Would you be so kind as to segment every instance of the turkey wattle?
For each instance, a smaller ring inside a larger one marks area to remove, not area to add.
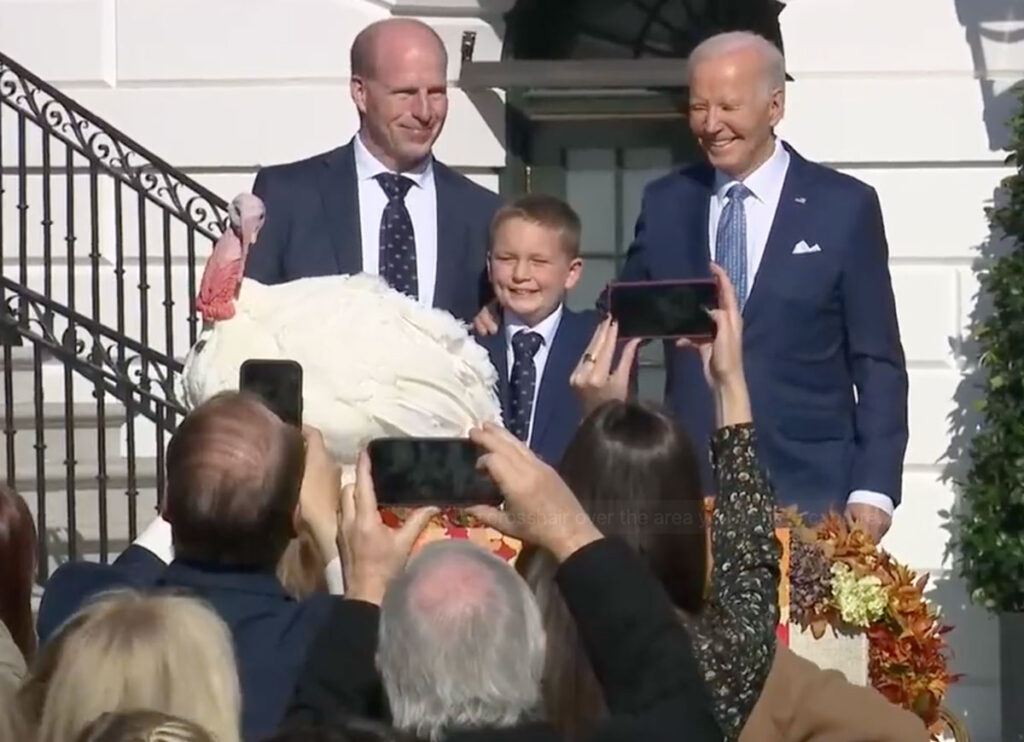
[[[234,316],[235,308],[234,303],[238,295],[248,251],[255,242],[265,221],[266,211],[262,200],[253,194],[243,193],[235,197],[228,207],[229,219],[228,228],[216,242],[205,265],[196,302],[196,309],[206,323],[229,319]]]
[[[239,367],[248,358],[297,360],[304,368],[304,421],[320,429],[332,454],[343,464],[354,464],[358,451],[374,436],[464,436],[470,427],[489,421],[500,422],[500,405],[495,392],[496,372],[485,350],[472,339],[463,324],[443,310],[428,308],[387,286],[381,278],[365,274],[308,278],[271,286],[243,278],[232,317],[207,325],[184,362],[182,398],[189,410],[219,392],[238,388]]]

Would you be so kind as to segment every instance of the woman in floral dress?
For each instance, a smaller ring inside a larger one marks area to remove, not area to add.
[[[574,374],[573,385],[592,412],[581,426],[563,459],[559,471],[603,532],[625,539],[645,555],[679,610],[682,622],[688,628],[724,738],[735,741],[760,694],[773,660],[778,615],[777,591],[780,548],[774,534],[774,496],[758,464],[747,388],[741,362],[742,321],[728,277],[713,265],[720,283],[722,308],[713,312],[718,332],[713,343],[697,348],[704,360],[707,378],[716,399],[718,426],[711,442],[717,489],[710,546],[712,569],[708,580],[708,544],[696,455],[687,435],[669,416],[648,406],[624,401],[636,343],[629,343],[615,372],[610,370],[617,339],[614,322],[603,322]],[[582,736],[607,711],[576,636],[574,625],[553,584],[554,564],[548,554],[527,548],[516,565],[535,590],[548,629],[548,657],[545,672],[546,713],[570,739]]]

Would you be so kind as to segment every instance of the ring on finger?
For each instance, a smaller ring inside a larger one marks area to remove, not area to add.
[[[586,353],[583,357],[583,361],[586,363],[593,363],[597,360],[596,359],[592,354],[588,353]]]

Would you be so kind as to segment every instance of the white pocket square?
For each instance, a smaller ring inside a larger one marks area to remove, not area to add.
[[[819,244],[809,245],[803,240],[802,240],[796,244],[791,254],[805,254],[821,252]]]

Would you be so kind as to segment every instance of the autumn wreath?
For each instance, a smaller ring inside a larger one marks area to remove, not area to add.
[[[942,701],[948,689],[960,676],[949,673],[946,635],[953,627],[941,624],[936,611],[923,594],[929,575],[920,576],[879,548],[858,528],[851,528],[843,517],[831,512],[817,526],[809,526],[793,509],[779,510],[778,525],[790,532],[789,579],[791,621],[819,638],[828,630],[862,629],[868,638],[869,676],[871,684],[889,700],[921,716],[933,736],[943,732]]]

